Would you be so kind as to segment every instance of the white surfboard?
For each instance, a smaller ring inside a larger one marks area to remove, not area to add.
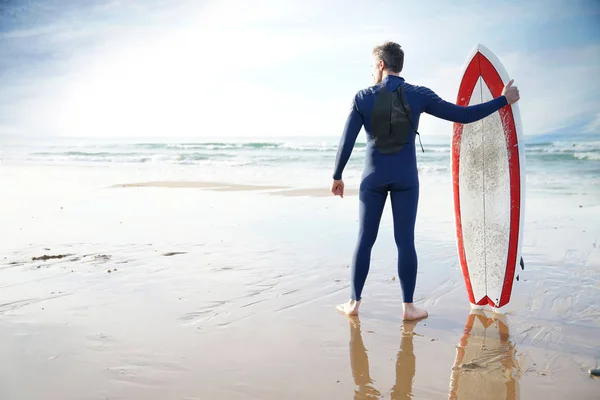
[[[518,102],[505,107],[482,120],[469,124],[454,124],[452,143],[452,171],[456,229],[458,253],[470,303],[473,308],[481,308],[488,304],[497,312],[503,312],[510,299],[516,272],[521,259],[525,187],[524,148]],[[479,44],[472,51],[467,59],[458,93],[457,104],[463,106],[479,104],[500,96],[504,87],[510,80],[508,73],[495,55],[484,46]]]

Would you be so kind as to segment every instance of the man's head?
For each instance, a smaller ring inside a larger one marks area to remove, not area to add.
[[[404,58],[404,53],[400,45],[394,42],[389,41],[377,46],[373,50],[372,55],[373,53],[372,75],[375,83],[380,83],[385,75],[399,75],[403,68]]]

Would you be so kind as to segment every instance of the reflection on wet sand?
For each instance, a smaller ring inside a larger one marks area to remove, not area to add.
[[[363,342],[360,325],[360,321],[358,317],[349,317],[350,327],[350,356],[351,366],[354,382],[356,386],[354,399],[380,399],[381,395],[379,391],[372,386],[373,382],[370,376],[369,363],[366,349]],[[395,384],[391,390],[391,400],[407,399],[411,399],[412,393],[412,386],[415,374],[416,362],[413,344],[414,328],[417,322],[412,321],[403,323],[403,326],[400,347],[397,357],[396,364],[396,377]]]
[[[518,378],[520,373],[515,360],[515,345],[511,342],[508,324],[505,316],[495,314],[490,318],[483,311],[473,311],[468,317],[463,335],[457,350],[456,360],[452,368],[449,399],[467,400],[474,399],[515,400],[519,398]],[[382,399],[382,393],[373,386],[373,381],[370,375],[369,362],[361,331],[360,321],[359,317],[350,317],[350,359],[355,388],[354,399]],[[416,322],[412,321],[403,323],[400,345],[396,360],[396,374],[395,383],[389,394],[392,400],[411,399],[413,395],[413,382],[415,377],[416,363],[413,340]]]
[[[509,328],[506,316],[495,314],[489,318],[483,311],[472,311],[469,315],[460,343],[457,349],[457,355],[452,369],[449,399],[475,399],[514,400],[519,398],[519,390],[518,386],[519,372],[515,357],[515,345],[511,342]]]

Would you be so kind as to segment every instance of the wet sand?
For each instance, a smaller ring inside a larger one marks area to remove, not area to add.
[[[543,397],[549,399],[594,399],[600,388],[600,382],[586,372],[600,363],[598,340],[600,336],[600,228],[594,221],[600,213],[600,200],[592,196],[551,196],[531,190],[528,195],[524,247],[526,269],[519,274],[508,315],[471,314],[457,261],[448,184],[423,182],[417,228],[419,263],[416,303],[427,308],[431,316],[412,327],[400,321],[401,303],[389,204],[385,211],[359,318],[348,318],[335,311],[335,305],[347,299],[350,259],[357,232],[357,199],[320,196],[327,188],[289,188],[285,185],[246,185],[224,182],[195,183],[182,192],[180,181],[130,180],[117,174],[106,179],[63,171],[22,168],[3,175],[2,237],[0,267],[0,358],[0,399],[331,399],[406,398],[509,399]],[[162,182],[140,185],[135,182]]]
[[[331,193],[328,187],[314,188],[296,188],[285,186],[261,185],[244,185],[221,182],[187,181],[157,181],[153,182],[143,182],[113,185],[112,187],[119,188],[153,187],[170,188],[193,188],[218,191],[262,191],[269,194],[293,197],[330,197]],[[350,188],[345,190],[344,196],[357,196],[359,191],[354,188]]]
[[[201,188],[214,190],[235,191],[260,190],[281,189],[285,189],[285,186],[261,185],[235,184],[234,183],[218,182],[190,181],[153,181],[147,182],[130,183],[114,185],[113,187],[131,188],[138,187],[151,187],[174,188]]]

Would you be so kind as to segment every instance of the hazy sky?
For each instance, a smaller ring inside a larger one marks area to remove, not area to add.
[[[0,0],[0,135],[123,136],[191,136],[340,135],[354,92],[371,84],[370,67],[372,47],[386,40],[398,41],[405,50],[405,68],[402,75],[409,82],[426,86],[454,103],[465,59],[474,44],[480,42],[496,53],[521,91],[521,114],[526,135],[563,131],[600,133],[600,1],[461,1],[459,7],[448,1],[339,1],[317,0],[294,1],[274,0],[259,1],[95,0]],[[424,114],[420,128],[421,135],[451,133],[452,124]]]

